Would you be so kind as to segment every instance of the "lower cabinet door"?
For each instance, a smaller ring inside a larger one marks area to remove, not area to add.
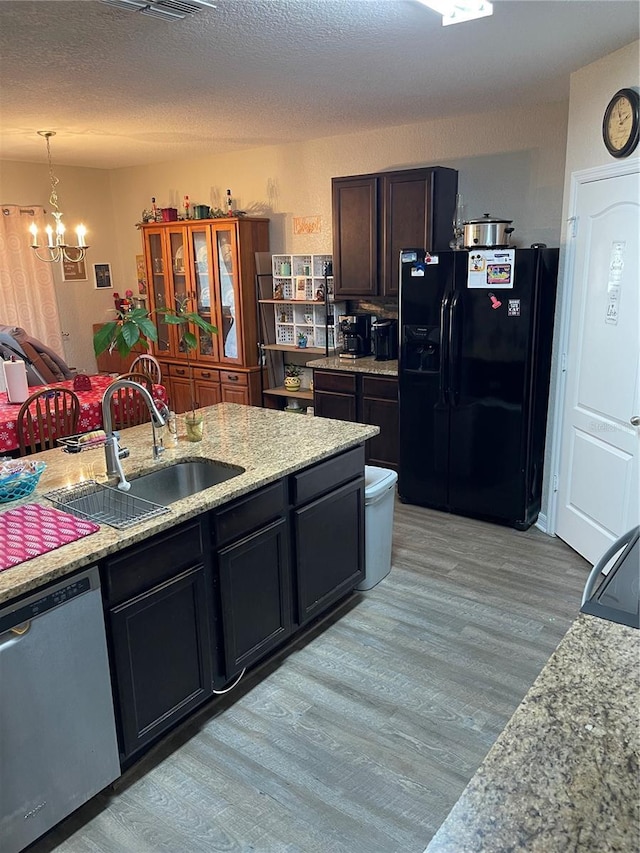
[[[212,695],[213,683],[210,631],[210,596],[204,566],[199,566],[188,570],[174,578],[114,608],[109,611],[117,689],[116,696],[121,732],[123,759],[127,757],[162,733]]]
[[[364,569],[364,477],[358,479],[294,511],[294,530],[297,561],[297,593],[298,621],[301,625],[316,616],[354,588],[363,577]]]
[[[316,390],[314,393],[314,412],[315,416],[330,418],[352,422],[356,421],[356,398],[355,394],[335,394]]]
[[[286,518],[280,518],[268,526],[218,551],[224,664],[227,680],[240,671],[258,660],[288,637],[292,630],[288,524]]]

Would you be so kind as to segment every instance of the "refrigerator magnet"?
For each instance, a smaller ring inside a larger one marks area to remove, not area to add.
[[[521,312],[520,311],[520,299],[508,299],[508,306],[507,315],[510,316],[519,317]]]
[[[515,261],[515,250],[475,250],[469,253],[468,264],[468,277],[467,288],[513,289],[514,285]]]

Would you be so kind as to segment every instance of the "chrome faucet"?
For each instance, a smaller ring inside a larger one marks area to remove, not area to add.
[[[130,488],[130,484],[126,479],[120,460],[129,456],[128,449],[119,445],[118,435],[113,429],[111,411],[111,399],[117,390],[123,388],[130,388],[141,394],[148,407],[151,417],[153,440],[153,458],[157,460],[164,449],[161,442],[157,441],[156,427],[163,427],[166,423],[165,416],[159,410],[149,392],[145,387],[138,383],[127,379],[118,379],[109,385],[105,391],[102,400],[102,416],[103,426],[106,436],[105,446],[106,470],[107,478],[118,477],[118,488],[125,491]]]

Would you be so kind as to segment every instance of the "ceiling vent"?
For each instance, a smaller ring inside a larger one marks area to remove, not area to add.
[[[193,15],[205,8],[216,9],[216,4],[207,0],[154,0],[150,3],[145,0],[102,0],[100,1],[114,7],[170,21],[183,19],[188,16]]]

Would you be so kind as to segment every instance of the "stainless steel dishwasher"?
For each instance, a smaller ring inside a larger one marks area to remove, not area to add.
[[[94,567],[76,576],[47,587],[0,610],[0,839],[0,849],[5,853],[17,853],[88,800],[120,775],[120,771],[98,570]]]

